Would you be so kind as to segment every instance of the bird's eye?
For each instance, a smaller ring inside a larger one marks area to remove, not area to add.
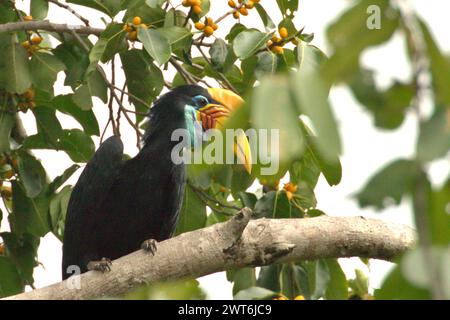
[[[192,98],[192,99],[196,105],[196,106],[200,108],[204,107],[209,104],[209,102],[207,98],[201,95],[198,95]]]

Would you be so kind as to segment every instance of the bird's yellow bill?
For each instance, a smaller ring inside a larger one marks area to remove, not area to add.
[[[243,163],[244,167],[249,174],[251,174],[252,166],[252,162],[250,145],[248,139],[243,130],[238,130],[235,145],[235,153],[239,161],[239,163]]]
[[[223,129],[227,118],[237,109],[243,105],[244,101],[240,96],[229,90],[218,88],[209,88],[208,91],[211,96],[218,104],[209,104],[198,110],[198,119],[201,123],[204,130],[215,128]],[[243,130],[237,130],[236,139],[234,146],[234,151],[240,163],[242,163],[249,174],[251,173],[252,163],[251,151],[249,142]]]

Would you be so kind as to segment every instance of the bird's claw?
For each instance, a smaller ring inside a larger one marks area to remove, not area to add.
[[[154,256],[157,250],[157,245],[156,247],[157,241],[153,239],[147,239],[149,240],[145,240],[141,245],[141,249],[145,251],[150,252]]]
[[[93,270],[98,271],[103,273],[111,271],[111,269],[112,263],[110,259],[103,257],[101,260],[97,261],[90,261],[87,266],[88,271],[89,270]]]

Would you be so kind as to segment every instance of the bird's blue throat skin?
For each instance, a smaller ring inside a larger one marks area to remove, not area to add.
[[[189,135],[188,136],[189,140],[188,144],[191,148],[195,148],[199,146],[202,142],[202,129],[197,119],[197,109],[189,104],[185,106],[185,115],[186,127],[188,131]]]

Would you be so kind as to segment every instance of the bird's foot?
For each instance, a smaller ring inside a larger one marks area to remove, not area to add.
[[[110,259],[104,257],[100,260],[96,261],[90,261],[87,265],[87,269],[89,270],[93,270],[98,271],[103,273],[111,271],[111,269],[112,263]]]
[[[157,245],[156,247],[157,241],[153,239],[147,239],[149,240],[145,240],[141,245],[141,249],[142,249],[145,251],[150,252],[154,256],[157,250]]]

